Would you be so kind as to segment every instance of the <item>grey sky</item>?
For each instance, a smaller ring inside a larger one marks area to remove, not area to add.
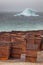
[[[0,0],[0,11],[14,11],[18,10],[16,11],[22,10],[26,8],[30,8],[35,9],[41,11],[43,11],[43,0]]]

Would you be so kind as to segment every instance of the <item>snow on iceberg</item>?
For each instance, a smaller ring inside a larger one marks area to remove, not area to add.
[[[37,12],[31,9],[28,8],[26,9],[20,13],[13,16],[39,16],[39,15],[35,13]]]

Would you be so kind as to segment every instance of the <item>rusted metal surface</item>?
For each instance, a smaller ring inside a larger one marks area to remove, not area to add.
[[[12,31],[14,32],[0,32],[0,60],[5,60],[10,58],[8,57],[13,57],[15,59],[19,58],[20,59],[22,57],[23,57],[24,54],[25,56],[25,60],[27,61],[34,62],[38,61],[36,60],[37,58],[37,52],[43,50],[43,42],[42,35],[42,31],[34,31],[20,32],[21,31],[16,32]],[[21,56],[21,55],[22,55],[22,56]]]
[[[29,62],[34,62],[32,63],[36,62],[37,57],[36,59],[36,57],[32,57],[26,56],[26,60],[24,61]]]
[[[7,43],[0,43],[0,60],[7,60],[9,58],[10,52],[10,45]]]

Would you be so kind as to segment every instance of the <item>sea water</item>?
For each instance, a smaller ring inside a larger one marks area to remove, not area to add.
[[[27,16],[29,17],[25,16],[13,16],[18,13],[14,12],[0,12],[0,31],[24,31],[37,30],[43,30],[43,12],[40,12],[36,13],[40,15],[38,16]]]

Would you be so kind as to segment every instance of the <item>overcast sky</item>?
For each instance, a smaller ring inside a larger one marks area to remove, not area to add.
[[[41,11],[43,11],[43,0],[0,0],[0,11],[17,11],[22,10],[26,8],[30,8],[35,9]]]

